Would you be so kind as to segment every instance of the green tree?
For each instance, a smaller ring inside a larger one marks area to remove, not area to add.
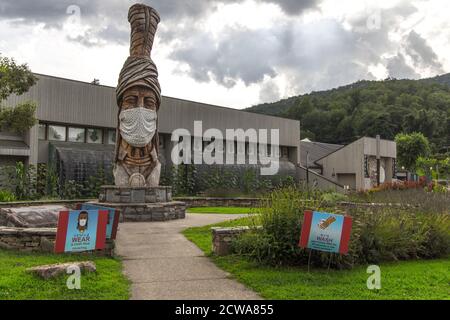
[[[400,165],[404,167],[409,170],[414,170],[416,166],[416,162],[419,157],[427,157],[430,152],[430,145],[428,140],[422,133],[414,132],[410,134],[401,133],[396,135],[395,140],[397,144],[397,159]]]
[[[429,158],[419,157],[416,162],[416,172],[420,175],[426,175],[430,174],[431,177],[435,179],[448,179],[450,172],[450,156],[443,159]]]
[[[278,102],[256,106],[248,110],[255,112],[282,116],[301,121],[302,138],[309,137],[317,141],[332,143],[349,143],[362,136],[374,136],[381,133],[384,138],[393,139],[397,133],[421,132],[428,139],[434,152],[438,152],[450,144],[450,86],[431,81],[419,80],[402,80],[388,79],[383,81],[361,81],[332,90],[316,92],[283,100]],[[450,79],[450,74],[445,78]]]
[[[29,90],[38,80],[30,70],[26,64],[19,65],[12,59],[0,56],[0,102],[12,94],[21,95]],[[13,108],[0,107],[0,129],[4,129],[11,130],[18,133],[22,133],[36,124],[37,120],[35,116],[36,105],[30,101],[19,105]]]
[[[32,102],[27,102],[19,104],[13,108],[0,108],[0,129],[6,129],[16,133],[23,133],[32,127],[37,123],[37,119],[35,117],[36,108],[36,104]]]
[[[29,69],[27,64],[17,65],[14,59],[10,59],[5,57],[0,57],[0,101],[5,99],[11,94],[15,94],[20,95],[26,92],[36,83],[37,79]]]

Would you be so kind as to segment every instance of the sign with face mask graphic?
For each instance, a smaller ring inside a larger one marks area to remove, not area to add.
[[[108,221],[106,231],[106,239],[116,239],[116,236],[119,222],[119,218],[120,214],[119,210],[112,208],[105,207],[92,204],[84,203],[86,204],[78,204],[77,206],[77,210],[107,210],[108,212]]]
[[[96,250],[100,250],[105,247],[106,235],[106,231],[108,220],[108,210],[79,210],[75,211],[68,211],[60,212],[58,222],[57,234],[55,244],[55,253],[72,252],[79,252]]]

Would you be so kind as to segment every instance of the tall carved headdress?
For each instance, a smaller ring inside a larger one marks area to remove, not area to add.
[[[140,86],[145,87],[153,91],[156,97],[156,109],[159,109],[161,102],[161,89],[158,80],[158,72],[156,66],[151,58],[151,52],[155,35],[160,18],[159,14],[152,8],[143,4],[135,4],[129,8],[128,18],[131,28],[130,55],[125,62],[120,73],[117,87],[116,88],[116,97],[119,108],[121,107],[123,95],[126,90],[136,86]],[[157,129],[151,143],[153,147],[159,155],[159,135]],[[120,136],[116,144],[115,157],[117,161],[119,156],[120,140]]]
[[[158,110],[161,102],[161,89],[158,80],[158,73],[157,68],[151,58],[151,52],[158,23],[160,22],[160,15],[152,8],[143,4],[135,4],[129,10],[128,17],[131,27],[130,55],[126,61],[120,73],[118,84],[116,91],[117,102],[120,108],[122,100],[123,94],[127,89],[136,86],[142,86],[151,89],[155,94],[157,102],[157,108]]]

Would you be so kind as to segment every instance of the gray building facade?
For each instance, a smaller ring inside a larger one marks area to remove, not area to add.
[[[84,163],[99,161],[111,165],[114,151],[118,109],[116,101],[115,88],[40,74],[36,74],[39,80],[26,94],[19,96],[10,96],[3,104],[11,107],[25,101],[32,101],[37,103],[36,117],[40,122],[23,135],[18,135],[4,132],[0,133],[0,164],[9,164],[20,161],[30,164],[52,163],[56,161],[73,169],[74,165],[82,168]],[[174,144],[171,140],[172,131],[183,127],[194,134],[194,121],[202,121],[203,132],[210,128],[216,128],[225,133],[225,129],[257,129],[279,129],[280,159],[281,174],[295,175],[295,168],[300,160],[300,122],[292,120],[258,114],[169,97],[163,97],[159,113],[159,125],[161,161],[164,165],[171,165],[171,152]],[[67,172],[67,175],[73,178],[74,172]]]

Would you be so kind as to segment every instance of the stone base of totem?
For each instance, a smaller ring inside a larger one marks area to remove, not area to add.
[[[166,221],[178,219],[184,219],[186,215],[186,203],[177,201],[172,201],[172,191],[171,187],[130,187],[102,186],[100,193],[99,200],[96,204],[107,207],[115,208],[121,211],[120,217],[121,222],[138,222],[161,221]]]

